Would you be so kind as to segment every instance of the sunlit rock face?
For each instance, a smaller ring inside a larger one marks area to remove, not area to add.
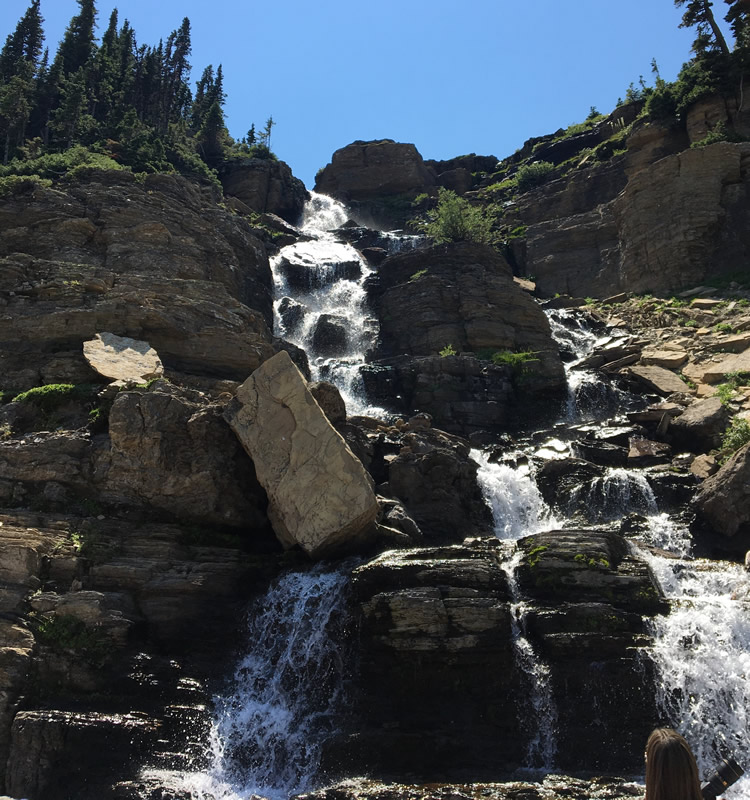
[[[287,353],[282,351],[256,371],[238,390],[236,400],[226,409],[225,416],[255,464],[257,476],[269,496],[269,515],[279,540],[288,548],[298,543],[304,551],[316,558],[351,548],[352,544],[366,536],[378,510],[371,479],[360,462],[332,426],[308,390],[305,381]]]

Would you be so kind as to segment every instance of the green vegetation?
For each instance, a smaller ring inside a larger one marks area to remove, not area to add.
[[[716,394],[719,398],[722,404],[726,406],[734,398],[739,387],[750,385],[750,373],[742,372],[731,372],[726,374],[726,382],[719,384],[716,389]]]
[[[534,362],[539,360],[535,351],[525,351],[515,352],[504,350],[498,351],[492,354],[491,359],[494,364],[499,366],[504,365],[510,366],[513,370],[523,370],[529,362]]]
[[[738,450],[750,441],[750,423],[745,419],[735,417],[725,431],[722,439],[722,443],[719,452],[719,462],[724,463]]]
[[[70,402],[83,401],[90,398],[94,387],[90,384],[49,384],[33,388],[14,396],[13,402],[34,404],[41,412],[50,413]]]
[[[453,356],[457,354],[455,349],[452,344],[447,344],[443,349],[439,351],[439,356],[444,357]]]
[[[473,206],[464,198],[457,196],[454,192],[441,187],[439,190],[438,203],[436,208],[428,212],[427,221],[423,226],[424,232],[438,243],[466,241],[479,242],[486,242],[490,240],[492,222],[483,209]]]
[[[106,638],[103,634],[88,627],[79,619],[70,615],[59,615],[49,616],[45,615],[32,618],[32,626],[39,641],[57,651],[72,653],[93,665],[100,665],[106,658],[109,648]]]
[[[543,554],[548,548],[548,546],[542,545],[532,548],[526,556],[526,560],[529,567],[533,569],[539,564]]]
[[[428,273],[428,269],[424,268],[414,273],[410,276],[409,282],[415,282]]]
[[[97,17],[96,0],[78,0],[78,13],[71,19],[56,53],[45,51],[40,0],[33,0],[0,52],[0,196],[34,187],[33,181],[8,181],[13,175],[45,180],[82,175],[91,169],[126,169],[137,173],[174,172],[219,186],[218,172],[230,162],[252,158],[275,158],[270,148],[274,121],[271,116],[258,134],[253,124],[242,140],[234,141],[226,129],[223,109],[226,98],[222,66],[207,65],[192,90],[190,84],[191,25],[188,17],[157,46],[141,45],[127,20],[120,24],[117,11],[113,11],[98,43],[95,36]]]
[[[518,170],[515,176],[515,180],[518,191],[522,193],[543,184],[552,176],[555,171],[554,165],[548,162],[540,161],[522,165]]]
[[[714,329],[716,332],[727,333],[733,333],[733,328],[731,324],[723,322],[715,324]]]
[[[610,568],[610,564],[609,560],[603,557],[599,558],[592,557],[582,553],[575,554],[574,561],[589,568],[601,568],[608,569]]]

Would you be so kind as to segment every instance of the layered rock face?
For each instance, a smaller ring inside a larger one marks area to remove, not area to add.
[[[144,340],[156,349],[167,368],[200,374],[242,379],[274,352],[269,326],[272,322],[271,276],[265,249],[246,220],[223,211],[197,187],[178,177],[152,175],[140,186],[128,172],[92,172],[85,182],[71,182],[64,190],[38,188],[5,201],[0,210],[0,250],[3,317],[0,322],[1,366],[6,378],[3,389],[17,392],[44,383],[97,381],[82,355],[81,344],[102,332]]]
[[[431,413],[437,425],[450,431],[469,432],[473,429],[501,427],[507,419],[507,411],[514,394],[519,394],[560,390],[565,382],[563,367],[546,318],[536,303],[514,283],[509,265],[495,250],[483,245],[460,243],[395,255],[384,262],[367,284],[368,294],[381,322],[374,366],[365,377],[366,384],[379,400],[387,394],[400,396],[405,410]],[[501,362],[489,360],[495,354],[506,354],[508,362],[518,352],[528,353],[527,360],[518,365],[515,373]]]
[[[277,215],[288,222],[295,224],[299,222],[308,193],[302,182],[294,176],[286,163],[272,159],[245,159],[241,163],[229,165],[222,173],[221,180],[225,193],[239,200],[252,211]]]
[[[529,602],[523,619],[512,620],[510,604],[519,598],[509,580],[514,544],[491,539],[468,541],[462,546],[388,553],[356,570],[352,579],[362,615],[361,678],[363,725],[354,744],[370,773],[385,777],[405,771],[418,776],[439,775],[444,779],[496,777],[528,759],[526,750],[538,731],[526,727],[530,695],[538,691],[514,647],[513,624],[521,626],[538,658],[552,673],[552,708],[558,724],[556,762],[565,770],[618,770],[638,763],[644,741],[652,725],[653,687],[635,667],[638,650],[649,643],[642,620],[667,608],[646,563],[630,554],[626,542],[615,534],[569,530],[528,537],[518,544],[523,557],[516,575]]]
[[[538,289],[547,296],[556,293],[605,297],[623,290],[639,292],[672,290],[692,286],[712,276],[734,272],[746,261],[750,246],[747,236],[749,144],[723,142],[696,149],[685,149],[689,143],[685,138],[670,139],[671,133],[657,130],[651,138],[652,126],[636,129],[628,139],[628,155],[617,156],[605,165],[587,168],[521,198],[515,215],[528,226],[523,269],[536,277]]]
[[[409,199],[436,185],[436,175],[425,163],[414,145],[387,140],[367,141],[358,141],[338,150],[333,154],[331,162],[322,169],[316,177],[315,191],[332,196],[347,203],[359,219],[366,224],[374,223],[374,227],[395,228],[409,216]],[[394,196],[405,200],[401,208],[393,200]]]

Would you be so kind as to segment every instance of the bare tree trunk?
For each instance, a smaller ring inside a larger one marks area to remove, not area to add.
[[[716,21],[711,8],[712,4],[709,0],[705,0],[704,7],[707,21],[711,28],[717,43],[722,51],[726,56],[730,56],[730,50],[723,34]]]

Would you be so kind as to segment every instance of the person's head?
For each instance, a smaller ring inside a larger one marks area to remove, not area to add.
[[[650,734],[646,747],[646,800],[702,800],[700,783],[696,761],[686,740],[674,730],[667,728],[657,728]]]

